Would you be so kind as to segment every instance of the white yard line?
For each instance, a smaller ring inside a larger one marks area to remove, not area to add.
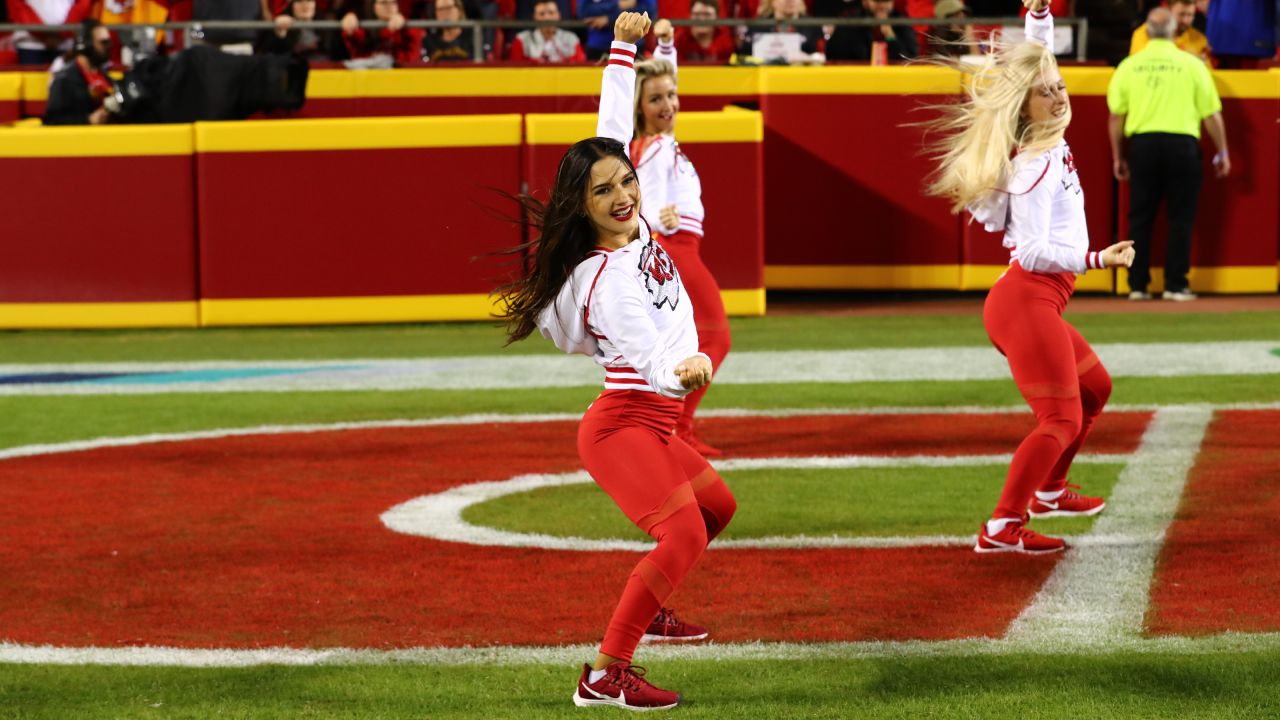
[[[498,389],[600,386],[603,371],[587,358],[556,355],[486,355],[403,360],[359,359],[344,361],[263,361],[36,364],[0,364],[0,376],[43,375],[62,373],[148,373],[156,377],[105,378],[77,382],[35,381],[18,384],[0,384],[0,395],[130,394],[189,392],[264,392],[450,389]],[[1005,359],[989,346],[813,351],[739,351],[731,354],[716,375],[717,384],[827,383],[1005,379],[1010,375]],[[1269,374],[1280,373],[1280,357],[1271,351],[1280,348],[1280,340],[1265,342],[1102,344],[1093,346],[1113,377],[1156,377]]]
[[[163,647],[95,647],[73,648],[0,643],[0,663],[75,665],[154,666],[205,668],[243,667],[266,665],[314,666],[408,664],[442,666],[496,665],[500,666],[543,665],[573,666],[595,656],[599,646],[582,644],[546,647],[504,646],[445,648],[411,648],[398,650],[269,648],[249,649],[198,649]],[[1229,633],[1201,638],[1161,637],[1147,639],[1121,638],[1107,644],[1076,648],[1030,647],[1006,640],[978,638],[944,641],[896,641],[805,643],[767,643],[763,642],[641,645],[637,659],[642,662],[669,660],[712,661],[753,660],[795,661],[872,659],[876,658],[994,656],[1017,653],[1099,655],[1125,653],[1188,655],[1280,650],[1280,633]]]
[[[1037,646],[1068,648],[1109,644],[1140,637],[1160,543],[1110,545],[1077,544],[1058,565],[1034,600],[1011,625],[1007,637],[1013,643]],[[1214,412],[1207,408],[1182,408],[1158,410],[1141,443],[1121,474],[1108,499],[1108,506],[1092,526],[1092,534],[1162,538],[1176,511],[1183,490]]]

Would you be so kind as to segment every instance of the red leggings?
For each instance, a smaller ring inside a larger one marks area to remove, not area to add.
[[[1081,334],[1062,318],[1062,312],[1074,289],[1074,276],[1068,273],[1051,274],[1026,272],[1015,262],[990,291],[984,306],[984,326],[993,344],[1008,360],[1015,383],[1035,414],[1038,425],[1016,449],[994,518],[1022,518],[1035,492],[1065,489],[1069,467],[1111,394],[1111,378]]]
[[[578,432],[578,450],[585,467],[600,487],[606,491],[631,521],[658,541],[656,547],[641,559],[630,576],[600,646],[602,653],[629,661],[647,626],[703,553],[709,541],[721,532],[736,511],[736,502],[722,479],[704,458],[672,433],[682,403],[650,392],[607,390],[595,400],[583,419]]]
[[[700,257],[700,237],[684,230],[673,235],[660,237],[660,242],[675,263],[693,306],[695,322],[699,338],[699,350],[709,356],[714,371],[718,371],[723,360],[730,350],[731,340],[729,324],[718,284]],[[677,421],[677,432],[683,434],[693,429],[693,415],[709,388],[709,384],[685,396],[683,411]]]

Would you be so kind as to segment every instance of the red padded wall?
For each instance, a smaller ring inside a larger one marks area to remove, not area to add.
[[[171,156],[0,158],[0,197],[5,198],[5,252],[0,267],[0,302],[138,302],[193,301],[196,297],[193,172],[191,155]]]
[[[208,299],[317,297],[486,293],[499,283],[494,262],[471,259],[518,244],[519,228],[494,214],[514,215],[514,204],[491,189],[514,193],[519,189],[519,146],[502,147],[319,151],[267,153],[201,153],[198,157],[202,295]]]

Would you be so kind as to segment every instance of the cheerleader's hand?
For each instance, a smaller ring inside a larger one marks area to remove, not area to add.
[[[696,390],[705,386],[711,381],[712,373],[712,368],[708,359],[701,355],[695,355],[678,364],[673,371],[679,377],[682,387],[689,390]]]
[[[1130,267],[1133,261],[1135,253],[1133,246],[1133,241],[1127,240],[1112,245],[1102,251],[1100,255],[1104,267],[1117,267],[1119,266]]]
[[[663,18],[655,22],[653,26],[653,32],[656,38],[664,44],[672,42],[674,35],[674,29],[670,20]]]
[[[635,44],[648,33],[651,26],[651,22],[647,12],[643,13],[625,12],[620,14],[615,22],[614,31],[615,40],[628,43]]]
[[[1049,0],[1023,0],[1023,4],[1030,12],[1042,12],[1049,4]]]
[[[662,208],[659,213],[659,220],[664,230],[673,230],[679,227],[679,215],[677,205],[673,204]]]

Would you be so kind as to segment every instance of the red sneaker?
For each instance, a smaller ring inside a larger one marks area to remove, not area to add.
[[[691,430],[677,432],[677,436],[696,451],[704,457],[720,457],[724,455],[723,451],[708,445],[700,440]]]
[[[1081,517],[1094,515],[1102,511],[1105,506],[1104,498],[1084,496],[1075,492],[1071,489],[1080,487],[1074,484],[1068,484],[1067,489],[1057,498],[1051,501],[1042,500],[1034,496],[1028,510],[1031,517]]]
[[[642,642],[674,642],[702,640],[708,636],[708,630],[704,627],[684,622],[675,615],[674,611],[668,608],[660,608],[659,612],[650,624],[641,638]]]
[[[581,707],[600,705],[610,705],[638,711],[666,709],[674,707],[681,702],[681,694],[657,688],[645,679],[646,669],[620,660],[608,666],[605,675],[594,683],[589,682],[591,667],[585,663],[573,700],[576,706]]]
[[[991,553],[1010,552],[1032,554],[1046,554],[1061,551],[1067,546],[1061,538],[1053,538],[1042,535],[1025,527],[1025,520],[1012,520],[1006,524],[1000,532],[993,535],[988,533],[987,524],[983,522],[974,550],[979,553]]]

